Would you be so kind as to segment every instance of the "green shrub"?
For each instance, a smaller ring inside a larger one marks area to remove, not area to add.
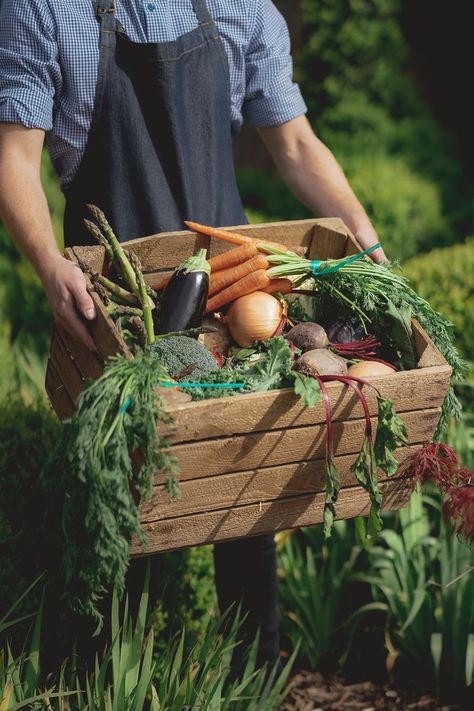
[[[463,170],[453,140],[440,129],[420,95],[409,70],[409,49],[400,26],[401,0],[302,0],[303,48],[298,62],[302,88],[309,108],[309,116],[318,134],[337,153],[346,155],[375,154],[391,154],[401,157],[409,168],[437,184],[442,203],[441,210],[448,219],[455,235],[471,224],[474,216],[472,202],[459,188]],[[445,233],[442,244],[447,244]]]
[[[455,339],[460,350],[466,359],[473,360],[474,338],[474,237],[470,237],[464,243],[446,248],[433,250],[427,254],[415,257],[404,264],[404,273],[412,282],[413,287],[436,309],[444,313],[455,324]]]
[[[190,648],[202,637],[209,621],[209,617],[216,608],[216,596],[214,584],[214,571],[212,547],[205,546],[177,551],[160,555],[158,564],[159,580],[157,599],[151,601],[154,606],[153,617],[156,640],[156,653],[161,655],[167,647],[170,637],[183,628],[186,628],[186,643]]]
[[[53,538],[60,536],[60,531],[50,531],[45,523],[45,513],[48,506],[48,497],[42,486],[40,474],[59,436],[60,424],[51,409],[44,405],[27,407],[18,399],[11,397],[0,404],[0,561],[0,609],[8,608],[33,580],[49,568],[53,555]]]
[[[3,316],[10,325],[10,340],[43,356],[49,352],[50,337],[52,325],[52,315],[41,283],[30,263],[22,259],[17,262],[13,262],[5,273],[3,285],[4,290],[3,309]]]
[[[440,195],[436,184],[425,179],[411,170],[404,160],[386,155],[374,155],[364,154],[355,158],[341,159],[353,189],[365,208],[379,234],[388,256],[393,259],[405,259],[449,240],[450,230],[443,216]]]

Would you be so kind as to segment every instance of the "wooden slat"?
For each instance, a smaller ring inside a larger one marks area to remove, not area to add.
[[[140,506],[140,519],[142,524],[163,519],[216,510],[253,503],[264,502],[324,491],[325,487],[325,459],[313,460],[284,465],[229,473],[220,476],[181,482],[181,497],[173,498],[167,491],[164,485],[155,486],[151,500],[142,502]],[[336,457],[336,462],[341,481],[341,488],[352,486],[356,483],[354,475],[350,470],[356,458],[355,454]],[[400,465],[418,449],[419,445],[400,448],[396,453],[396,458]],[[383,472],[379,472],[379,482],[387,479]]]
[[[323,517],[324,493],[313,495],[307,495],[265,503],[245,505],[208,513],[202,513],[149,523],[143,527],[148,539],[147,544],[143,547],[137,539],[132,542],[131,553],[135,557],[162,551],[179,549],[185,547],[260,535],[265,533],[321,523]],[[368,514],[370,507],[368,495],[359,487],[351,487],[341,491],[337,507],[337,518],[342,519]],[[382,482],[383,510],[393,510],[401,508],[407,504],[413,489],[413,483],[405,478]]]
[[[45,386],[51,404],[53,408],[60,420],[65,420],[72,416],[74,409],[74,404],[66,390],[60,376],[53,363],[49,359],[47,366]]]
[[[54,331],[51,344],[50,360],[57,372],[71,400],[75,403],[78,396],[82,391],[85,383],[78,369],[76,364],[62,342],[59,338],[57,332]]]
[[[172,448],[173,455],[177,458],[182,480],[194,479],[236,471],[248,470],[321,458],[325,456],[326,438],[326,425],[320,425],[316,427],[298,427],[234,436],[178,445]],[[363,440],[365,428],[365,419],[359,419],[333,423],[333,430],[335,453],[339,455],[359,452]],[[407,425],[410,443],[424,442],[431,438],[439,421],[441,411],[439,407],[433,409],[404,413],[402,417]],[[376,418],[372,418],[372,427],[376,429]]]
[[[193,252],[200,248],[208,248],[208,257],[213,257],[233,247],[219,240],[213,240],[189,231],[179,231],[150,236],[129,241],[125,244],[136,253],[140,260],[145,272],[174,268]],[[337,235],[341,233],[346,234],[346,229],[342,221],[337,218],[315,219],[236,226],[223,228],[229,231],[234,231],[254,237],[279,242],[293,249],[301,247],[308,249],[311,243],[314,228],[330,231]]]
[[[91,378],[95,379],[101,376],[103,371],[103,362],[97,354],[90,351],[78,341],[71,336],[67,331],[55,327],[55,337],[62,342],[65,348],[66,348],[80,373],[83,379]]]
[[[415,349],[418,356],[417,368],[427,368],[433,366],[445,366],[449,367],[446,360],[417,320],[413,318],[412,322],[413,330],[413,336],[415,345]]]
[[[273,429],[306,425],[313,425],[325,422],[325,409],[321,402],[312,408],[306,408],[291,390],[280,390],[192,403],[184,407],[173,408],[169,411],[174,420],[174,429],[168,433],[171,442],[178,443]],[[439,407],[444,399],[451,370],[447,365],[402,372],[372,379],[383,395],[392,401],[397,412]],[[332,414],[335,421],[360,417],[361,411],[357,398],[351,389],[339,383],[327,383],[331,401]],[[371,415],[377,413],[377,400],[371,388],[363,387]]]

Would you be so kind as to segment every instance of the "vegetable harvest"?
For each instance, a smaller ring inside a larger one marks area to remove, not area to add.
[[[178,495],[177,468],[165,438],[156,432],[156,422],[171,426],[163,390],[178,388],[181,396],[198,400],[222,397],[243,397],[247,394],[289,387],[307,408],[320,402],[325,420],[325,482],[324,531],[328,537],[337,514],[340,478],[333,421],[334,383],[352,392],[364,426],[359,451],[350,467],[356,481],[367,491],[370,501],[367,531],[371,537],[380,531],[382,500],[378,471],[390,477],[397,471],[396,450],[408,442],[406,425],[383,394],[384,377],[397,377],[397,371],[415,368],[417,358],[412,333],[412,317],[417,318],[451,365],[455,377],[462,375],[463,365],[452,342],[450,324],[416,294],[392,264],[377,265],[364,253],[340,259],[308,260],[273,241],[261,240],[194,223],[185,223],[193,230],[235,246],[208,261],[203,248],[180,264],[171,278],[158,283],[159,295],[148,286],[136,254],[120,245],[101,210],[90,205],[89,209],[96,222],[87,221],[88,229],[104,247],[109,263],[106,275],[89,273],[93,285],[135,358],[119,356],[110,359],[101,378],[87,385],[77,402],[77,410],[65,428],[55,456],[55,471],[61,472],[61,490],[75,495],[64,497],[65,563],[68,596],[75,609],[93,616],[101,626],[96,604],[111,585],[123,591],[130,537],[141,536],[136,499],[150,495],[154,472],[164,475],[170,493]],[[474,525],[462,502],[474,499],[459,492],[471,480],[460,464],[448,458],[442,461],[444,491],[459,530],[474,536]],[[411,465],[418,480],[428,479],[424,465],[446,455],[426,449]],[[451,415],[459,410],[452,386],[446,399],[437,437]]]

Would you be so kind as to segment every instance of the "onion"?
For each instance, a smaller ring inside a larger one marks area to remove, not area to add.
[[[281,303],[271,295],[260,291],[256,291],[238,298],[231,305],[228,311],[226,321],[232,337],[237,344],[243,347],[247,347],[257,340],[266,341],[275,334],[282,319],[283,311]]]
[[[376,361],[361,361],[351,366],[348,370],[348,375],[364,378],[367,378],[385,375],[394,374],[395,370],[393,367]]]

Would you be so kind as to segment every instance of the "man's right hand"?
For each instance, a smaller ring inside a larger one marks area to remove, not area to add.
[[[0,215],[18,247],[32,263],[42,282],[55,319],[59,327],[65,329],[75,338],[91,350],[97,350],[85,323],[94,319],[96,314],[92,298],[88,293],[84,276],[80,268],[62,256],[57,247],[47,201],[41,184],[40,175],[41,158],[45,133],[43,129],[29,129],[16,124],[0,123]]]
[[[79,266],[63,257],[59,254],[42,270],[40,275],[42,279],[47,297],[56,322],[59,327],[66,330],[75,338],[93,352],[97,349],[85,323],[92,320],[96,317],[96,310],[92,299],[87,290],[85,278]]]

